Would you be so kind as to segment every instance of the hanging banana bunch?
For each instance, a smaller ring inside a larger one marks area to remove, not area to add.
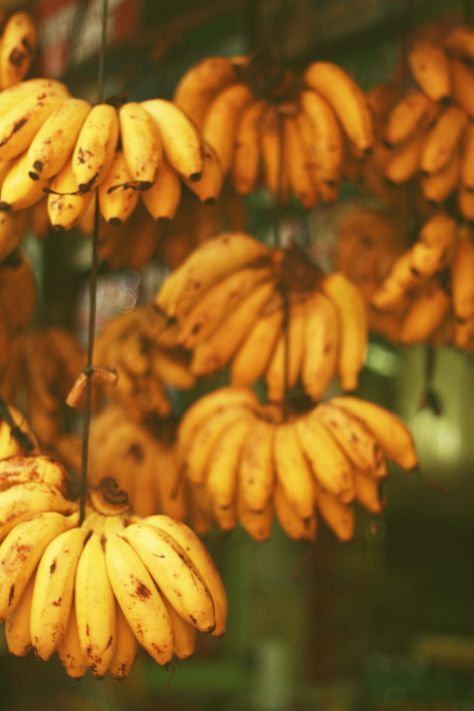
[[[222,529],[231,531],[239,522],[254,539],[263,540],[270,536],[273,518],[277,517],[284,531],[291,538],[313,540],[316,535],[318,514],[341,540],[348,540],[353,535],[354,513],[351,504],[355,501],[372,513],[378,513],[383,509],[378,486],[387,473],[386,457],[405,469],[417,467],[417,456],[410,433],[400,419],[380,406],[354,397],[337,397],[320,404],[304,414],[291,414],[288,419],[282,420],[281,409],[271,405],[261,405],[253,391],[227,386],[198,399],[186,412],[178,429],[178,447],[185,475],[192,486],[204,492],[212,519]]]

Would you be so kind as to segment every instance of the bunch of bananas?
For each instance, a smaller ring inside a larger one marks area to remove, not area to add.
[[[42,444],[51,446],[60,432],[62,407],[68,393],[85,364],[85,353],[70,332],[57,326],[43,329],[24,332],[16,336],[11,345],[9,361],[0,376],[0,390],[5,400],[15,403],[26,403],[29,419]]]
[[[89,668],[94,676],[103,677],[108,673],[117,678],[125,677],[133,664],[139,643],[159,664],[167,664],[173,657],[186,658],[193,654],[197,630],[220,636],[225,630],[228,603],[222,582],[204,546],[189,528],[165,515],[142,518],[131,513],[122,493],[110,486],[91,491],[83,525],[78,524],[77,504],[66,498],[67,477],[63,467],[48,457],[14,457],[0,464],[0,619],[5,622],[6,642],[11,653],[22,656],[33,649],[38,657],[47,661],[56,651],[70,677],[81,678]]]
[[[286,203],[293,194],[305,208],[312,208],[320,201],[331,202],[337,199],[347,151],[345,145],[346,139],[358,156],[366,155],[372,149],[373,137],[371,117],[363,92],[346,71],[331,62],[313,62],[305,71],[302,78],[281,68],[268,54],[258,53],[252,56],[231,58],[210,57],[193,66],[183,77],[176,88],[174,100],[201,130],[204,138],[215,150],[225,175],[231,174],[234,187],[239,194],[246,195],[252,192],[261,180],[276,200]]]
[[[199,399],[186,412],[179,426],[178,445],[186,477],[193,486],[203,488],[212,516],[223,530],[233,529],[238,521],[254,539],[261,540],[269,537],[274,511],[287,535],[292,538],[312,539],[316,536],[317,512],[341,540],[350,539],[353,531],[353,511],[350,505],[354,499],[373,514],[382,511],[377,487],[380,480],[387,475],[386,456],[405,469],[417,467],[417,456],[410,433],[400,419],[385,409],[370,402],[347,396],[334,398],[315,407],[305,414],[292,416],[286,421],[281,420],[281,412],[273,406],[261,405],[252,391],[227,386]]]
[[[244,233],[225,233],[202,245],[165,281],[156,298],[156,304],[170,318],[177,319],[177,341],[192,351],[191,370],[197,377],[208,374],[230,363],[232,383],[241,386],[251,385],[265,374],[270,400],[282,401],[287,386],[292,388],[300,378],[305,389],[314,400],[320,399],[336,372],[345,391],[357,387],[358,376],[363,364],[367,340],[367,317],[365,304],[357,288],[340,272],[326,276],[308,260],[307,255],[295,245],[283,249],[272,249]]]
[[[21,253],[14,251],[0,263],[0,369],[5,368],[10,362],[10,351],[15,333],[27,323],[33,314],[36,304],[36,283],[32,268],[29,262]]]
[[[174,216],[181,197],[181,179],[202,202],[216,201],[222,187],[222,171],[215,153],[194,125],[174,103],[161,99],[127,103],[118,108],[108,103],[102,103],[92,106],[86,101],[71,96],[64,84],[56,81],[38,78],[22,82],[0,93],[0,207],[4,210],[21,210],[36,204],[48,193],[47,208],[51,224],[58,229],[69,229],[75,225],[91,204],[93,194],[97,188],[102,219],[112,224],[121,224],[132,214],[140,197],[154,219],[168,221]]]
[[[5,21],[4,11],[0,9],[0,90],[8,88],[22,81],[29,69],[33,55],[36,49],[38,40],[36,27],[31,16],[25,12],[15,12]]]
[[[175,388],[186,389],[194,386],[195,378],[188,366],[189,359],[185,351],[177,344],[175,328],[169,326],[167,320],[151,305],[137,307],[134,311],[121,314],[108,322],[97,338],[95,349],[95,361],[98,365],[114,368],[119,376],[117,384],[107,389],[107,393],[113,401],[119,404],[139,419],[143,416],[154,413],[164,417],[170,414],[171,406],[166,389],[168,385]]]

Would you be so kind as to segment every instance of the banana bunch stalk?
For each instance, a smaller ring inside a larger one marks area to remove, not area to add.
[[[25,12],[15,12],[5,21],[4,12],[0,9],[0,91],[20,83],[29,70],[32,58],[37,48],[38,36],[36,27],[30,14]]]
[[[345,396],[334,398],[315,407],[305,414],[292,416],[286,421],[281,421],[280,410],[271,405],[261,405],[252,391],[240,388],[228,387],[217,390],[195,402],[184,415],[178,431],[178,446],[185,475],[193,487],[204,490],[212,517],[220,529],[231,530],[239,523],[255,540],[264,540],[271,535],[272,520],[275,514],[286,534],[291,538],[313,540],[317,534],[318,514],[342,541],[353,536],[354,514],[351,504],[355,501],[372,513],[379,513],[382,509],[379,493],[379,483],[387,474],[386,457],[405,469],[417,467],[417,456],[412,438],[403,421],[379,405],[353,397]]]
[[[79,526],[77,513],[48,511],[30,516],[27,520],[13,522],[0,545],[1,576],[0,617],[4,621],[8,649],[13,654],[24,657],[31,649],[41,660],[48,661],[56,652],[69,677],[81,678],[89,669],[94,677],[101,678],[108,674],[117,679],[127,677],[141,645],[159,665],[168,664],[174,656],[184,660],[194,653],[197,631],[221,635],[226,630],[227,600],[221,579],[205,547],[187,526],[165,515],[158,515],[142,518],[130,512],[126,498],[109,484],[91,491],[84,522]],[[44,483],[35,482],[34,487],[46,487]]]
[[[137,418],[150,414],[157,414],[165,418],[171,411],[171,405],[165,387],[169,386],[180,389],[187,389],[194,386],[195,378],[189,369],[187,353],[176,343],[174,328],[169,327],[166,319],[150,305],[139,307],[131,312],[121,314],[109,322],[98,336],[95,349],[95,360],[97,364],[115,368],[119,376],[117,385],[107,390],[110,399],[119,404]]]
[[[217,154],[224,174],[231,175],[234,187],[239,194],[248,196],[261,182],[278,202],[286,203],[292,194],[305,208],[312,208],[320,201],[331,202],[337,199],[346,153],[345,140],[360,157],[369,154],[373,141],[372,119],[363,92],[346,71],[331,62],[313,62],[300,78],[277,65],[272,57],[259,53],[252,56],[233,58],[209,57],[190,68],[176,87],[174,100],[201,130],[204,138]]]
[[[0,263],[0,380],[4,369],[11,364],[10,353],[15,335],[22,327],[26,325],[32,316],[35,309],[37,296],[35,279],[31,265],[21,253],[14,251]]]
[[[265,375],[270,400],[281,401],[285,391],[285,317],[289,325],[288,386],[293,387],[300,379],[306,391],[315,400],[319,400],[334,376],[338,374],[343,390],[351,390],[356,387],[364,359],[367,340],[367,310],[359,290],[340,272],[326,276],[308,260],[307,255],[294,244],[284,250],[270,248],[244,233],[225,233],[202,245],[166,280],[156,297],[156,304],[168,317],[176,319],[178,330],[177,341],[186,348],[192,350],[191,371],[197,376],[207,375],[230,364],[232,383],[239,386],[249,386]]]
[[[29,419],[42,444],[47,445],[53,444],[61,428],[61,416],[63,404],[75,380],[85,365],[85,354],[73,336],[63,328],[54,327],[20,333],[14,340],[11,347],[9,361],[2,373],[0,389],[4,398],[13,403],[26,402]]]

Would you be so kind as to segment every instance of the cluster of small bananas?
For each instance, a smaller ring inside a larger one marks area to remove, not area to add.
[[[407,60],[415,86],[407,90],[402,84],[388,83],[383,90],[373,97],[373,104],[379,114],[377,122],[380,142],[371,161],[376,173],[396,185],[401,185],[415,178],[419,192],[429,204],[440,205],[446,201],[457,191],[457,209],[466,220],[474,220],[474,130],[471,120],[474,116],[474,72],[471,65],[474,54],[474,28],[460,25],[443,36],[421,38],[414,41],[407,55]],[[373,170],[371,184],[379,184]]]
[[[312,208],[320,201],[331,202],[337,199],[344,168],[346,138],[356,155],[364,156],[371,150],[373,143],[372,123],[364,93],[346,71],[331,62],[313,62],[305,71],[301,78],[277,66],[271,57],[258,53],[254,56],[237,58],[211,57],[203,60],[187,71],[176,88],[174,100],[201,130],[204,138],[217,154],[224,175],[231,174],[235,190],[242,195],[250,194],[261,180],[276,200],[286,203],[293,194],[305,208]]]
[[[32,58],[36,50],[38,39],[36,27],[31,16],[25,12],[15,12],[6,20],[3,10],[0,8],[0,90],[8,88],[22,81],[29,70]]]
[[[185,351],[177,344],[175,328],[169,326],[167,320],[151,305],[146,305],[129,312],[121,314],[108,322],[98,336],[95,348],[95,363],[115,369],[119,375],[117,384],[107,389],[108,396],[138,418],[154,413],[166,418],[171,412],[171,405],[165,386],[181,389],[192,388],[196,380],[189,368],[189,358]]]
[[[30,320],[36,305],[36,283],[32,268],[28,260],[20,253],[15,251],[0,263],[0,368],[4,368],[10,361],[10,352],[15,334]]]
[[[8,362],[0,376],[0,391],[5,400],[14,403],[25,403],[30,421],[42,444],[52,446],[61,428],[62,406],[75,380],[85,365],[85,353],[72,334],[63,328],[52,327],[23,332],[17,335],[11,345]]]
[[[357,288],[341,272],[325,276],[309,262],[305,253],[294,245],[283,250],[270,248],[244,233],[225,233],[202,245],[174,272],[165,281],[156,298],[156,304],[169,317],[177,320],[177,342],[192,350],[191,371],[197,376],[209,374],[230,363],[232,384],[249,387],[265,374],[270,400],[281,401],[287,387],[293,387],[300,377],[306,392],[318,401],[337,372],[343,390],[355,389],[363,363],[367,341],[367,316],[365,304]],[[288,359],[285,354],[288,345]]]
[[[36,204],[48,193],[47,208],[51,224],[58,229],[71,229],[88,208],[97,187],[100,209],[104,221],[120,225],[132,214],[140,197],[154,219],[168,221],[175,215],[181,196],[181,180],[204,202],[217,200],[222,184],[222,172],[216,155],[187,116],[172,102],[160,99],[125,104],[118,108],[105,102],[92,106],[87,101],[71,97],[66,86],[56,81],[39,78],[22,82],[0,93],[0,207],[5,210],[21,210]]]
[[[117,678],[126,677],[134,661],[139,643],[158,664],[168,664],[174,656],[187,659],[194,651],[197,630],[219,635],[226,631],[227,601],[222,582],[204,546],[189,528],[165,515],[142,518],[131,513],[128,504],[114,487],[91,490],[84,522],[80,526],[76,503],[67,497],[67,471],[51,458],[38,455],[13,457],[0,463],[0,620],[5,621],[6,642],[11,653],[22,657],[32,649],[39,658],[47,661],[56,651],[70,677],[81,678],[89,668],[94,676],[103,677],[108,673]],[[118,502],[111,505],[109,496]]]
[[[400,419],[385,409],[370,402],[347,396],[334,398],[317,406],[304,415],[291,416],[287,421],[281,421],[281,412],[273,406],[261,405],[252,391],[227,386],[197,400],[186,412],[179,426],[178,445],[186,476],[193,487],[203,489],[211,515],[219,527],[225,530],[233,529],[238,521],[254,539],[262,540],[270,536],[274,511],[287,535],[296,539],[312,539],[316,536],[317,512],[341,540],[348,540],[353,535],[354,515],[350,503],[355,500],[370,512],[379,513],[382,509],[378,489],[379,480],[387,475],[386,456],[405,469],[411,469],[417,466],[417,456],[410,433]]]

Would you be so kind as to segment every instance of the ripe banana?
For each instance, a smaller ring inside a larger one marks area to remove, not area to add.
[[[132,177],[129,171],[123,151],[117,150],[107,173],[100,185],[98,190],[100,211],[104,220],[110,224],[119,225],[126,221],[134,210],[137,204],[139,195],[136,187],[132,182]]]
[[[305,390],[315,401],[319,401],[336,373],[339,356],[340,341],[338,314],[332,301],[316,289],[305,304],[305,319],[303,339],[303,351],[301,376]]]
[[[319,513],[327,525],[341,541],[347,541],[353,538],[354,532],[354,512],[353,507],[345,505],[334,495],[320,487],[315,487],[315,504]]]
[[[474,242],[472,234],[469,230],[465,229],[460,232],[458,240],[454,250],[453,259],[451,265],[451,285],[453,308],[457,319],[464,320],[471,318],[474,314]]]
[[[156,125],[142,105],[136,102],[132,102],[123,105],[119,110],[120,136],[124,158],[132,180],[136,182],[139,190],[145,190],[151,187],[154,183],[163,160],[163,145]]]
[[[260,167],[260,152],[261,126],[264,113],[268,108],[267,101],[261,100],[252,102],[244,108],[240,114],[235,136],[235,142],[232,169],[232,179],[234,188],[239,195],[249,195],[255,188],[258,182]]]
[[[181,198],[181,182],[176,172],[170,165],[164,157],[158,170],[157,176],[152,186],[141,193],[141,197],[144,204],[149,213],[155,220],[167,222],[175,217]]]
[[[461,160],[460,176],[462,185],[465,190],[474,191],[474,124],[470,123],[469,124],[466,130],[465,138]]]
[[[73,601],[67,628],[65,635],[59,643],[58,648],[58,656],[68,675],[72,678],[77,679],[81,678],[86,674],[88,667],[86,659],[82,651],[79,636],[77,622],[75,601]]]
[[[379,486],[377,480],[358,471],[355,471],[355,479],[356,501],[368,511],[375,514],[381,513],[383,508],[380,499],[378,490]]]
[[[283,321],[283,311],[281,301],[278,297],[264,308],[261,313],[259,318],[235,354],[231,366],[231,381],[234,386],[248,387],[254,384],[265,372],[270,362],[281,332]]]
[[[406,141],[414,135],[420,127],[428,125],[436,116],[438,112],[438,108],[425,94],[418,92],[413,92],[402,97],[391,110],[386,119],[384,129],[384,142],[391,147],[398,146]]]
[[[134,663],[138,648],[137,640],[128,622],[119,605],[116,603],[116,635],[114,652],[110,667],[110,673],[113,678],[120,679],[127,677]]]
[[[309,128],[306,137],[305,147],[313,164],[321,182],[333,188],[339,184],[341,178],[344,155],[343,137],[340,126],[332,109],[326,100],[315,91],[307,90],[301,92],[300,97],[302,112],[306,124]]]
[[[459,148],[457,149],[442,169],[436,173],[431,175],[425,175],[421,177],[421,187],[424,197],[430,202],[435,205],[442,204],[457,188],[460,176],[461,157]]]
[[[69,514],[77,510],[77,504],[66,499],[59,490],[42,483],[33,481],[15,485],[3,492],[0,498],[0,541],[17,525],[37,514],[41,514],[45,512],[57,512],[63,514]]]
[[[239,519],[242,526],[253,539],[257,541],[262,541],[266,540],[271,536],[271,532],[273,519],[273,502],[269,501],[265,509],[262,511],[257,512],[246,507],[240,496],[238,498],[237,507]]]
[[[442,212],[438,212],[426,222],[421,231],[418,239],[411,249],[411,267],[417,275],[430,276],[446,267],[451,260],[452,252],[457,239],[458,230],[456,221],[448,215]]]
[[[28,208],[41,200],[44,196],[44,189],[47,185],[48,181],[44,179],[33,181],[28,174],[28,154],[25,152],[13,161],[9,171],[5,177],[2,184],[0,194],[0,209],[7,210],[20,210]]]
[[[412,344],[422,342],[435,332],[437,328],[441,325],[449,311],[450,307],[450,298],[448,293],[435,281],[426,285],[422,292],[414,298],[404,318],[400,336],[401,343],[408,344]]]
[[[299,126],[294,116],[288,116],[284,118],[283,127],[283,133],[285,145],[285,156],[287,159],[287,165],[289,184],[290,189],[302,206],[308,209],[312,208],[318,203],[318,197],[315,184],[313,180],[309,162],[307,158],[307,150],[300,135]]]
[[[169,615],[171,624],[173,631],[173,650],[175,655],[180,659],[188,659],[194,652],[196,643],[197,631],[195,627],[185,621],[173,608],[165,598],[164,601]]]
[[[36,482],[57,489],[66,496],[69,484],[67,471],[62,464],[45,455],[24,456],[19,453],[18,449],[11,441],[11,430],[7,428],[10,434],[6,433],[3,421],[0,430],[0,450],[5,458],[0,463],[0,492],[13,486]],[[13,410],[13,415],[19,426],[24,429],[26,423],[22,415],[17,411]],[[9,449],[4,449],[7,436],[9,441],[8,445]]]
[[[72,169],[80,192],[88,192],[93,188],[99,186],[108,173],[114,157],[119,137],[119,121],[117,111],[114,107],[104,103],[100,103],[94,106],[89,112],[78,135],[72,157]]]
[[[38,38],[36,26],[30,14],[25,12],[15,12],[6,23],[2,34],[0,48],[0,86],[5,89],[20,82],[29,69],[32,56],[36,49]]]
[[[316,536],[316,519],[313,513],[306,519],[302,519],[297,513],[292,506],[283,487],[278,483],[275,488],[274,496],[275,512],[282,528],[288,537],[294,540],[306,540],[313,541]]]
[[[426,145],[427,137],[427,133],[425,129],[421,128],[405,142],[395,149],[390,156],[384,167],[384,176],[393,184],[398,185],[406,182],[412,178],[419,170],[421,157]]]
[[[414,78],[421,90],[433,101],[444,103],[448,103],[452,95],[452,91],[449,67],[448,58],[443,48],[431,41],[427,40],[418,40],[413,45],[408,53],[408,63]]]
[[[468,116],[464,110],[456,106],[450,106],[443,111],[432,128],[428,133],[420,158],[420,167],[423,172],[427,174],[432,174],[437,172],[443,168],[448,162],[457,148],[462,138],[468,123]]]
[[[274,428],[273,424],[261,420],[256,422],[249,432],[243,444],[239,470],[239,495],[245,508],[254,511],[264,511],[271,497],[275,481],[275,476],[273,458],[273,446]]]
[[[62,169],[53,179],[51,183],[51,191],[47,199],[47,209],[50,222],[54,229],[59,230],[68,230],[75,226],[80,218],[85,214],[91,204],[93,193],[89,192],[83,193],[79,191],[78,185],[72,165],[72,161],[68,161]]]
[[[217,200],[221,192],[224,176],[220,160],[215,150],[208,142],[203,139],[203,166],[201,178],[196,182],[183,177],[183,180],[188,187],[199,199],[203,204],[214,204]]]
[[[313,512],[313,476],[298,441],[293,423],[280,424],[275,428],[273,453],[276,479],[287,500],[289,505],[299,519],[309,519]]]
[[[8,617],[5,624],[5,635],[8,651],[16,656],[24,656],[29,653],[32,647],[30,628],[30,620],[31,604],[35,580],[35,574],[33,573],[30,578],[28,583],[14,611]]]
[[[469,114],[470,118],[474,118],[474,100],[472,91],[474,83],[474,75],[471,66],[453,57],[450,61],[450,70],[453,88],[453,93],[456,103]]]

